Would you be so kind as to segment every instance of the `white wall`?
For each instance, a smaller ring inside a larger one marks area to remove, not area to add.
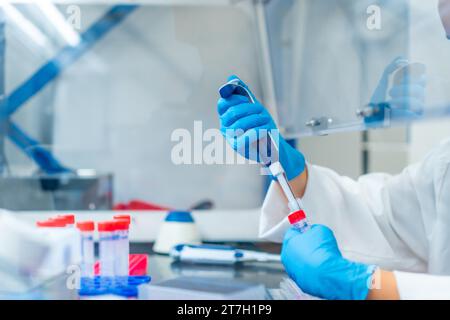
[[[54,106],[53,143],[57,154],[67,165],[77,168],[90,168],[114,173],[115,183],[114,192],[116,201],[128,201],[137,198],[172,207],[187,208],[193,203],[205,199],[212,199],[218,208],[257,208],[263,199],[263,179],[257,166],[191,165],[174,165],[171,159],[171,149],[176,144],[170,140],[174,129],[183,128],[193,133],[194,121],[203,120],[203,130],[220,127],[216,110],[218,95],[217,90],[230,74],[237,73],[251,84],[255,94],[260,95],[258,57],[255,44],[252,17],[238,6],[214,7],[182,7],[150,6],[140,8],[96,44],[94,48],[66,71],[58,82]],[[105,6],[82,7],[83,19],[93,20],[105,11]],[[90,25],[83,20],[83,29]]]
[[[326,136],[306,137],[299,140],[298,147],[305,155],[308,162],[318,165],[328,167],[336,171],[340,174],[355,178],[361,174],[362,170],[361,145],[361,132],[350,132],[348,133],[343,133]]]

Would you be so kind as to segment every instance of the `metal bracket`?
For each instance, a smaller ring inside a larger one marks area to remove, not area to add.
[[[331,124],[333,123],[333,119],[328,117],[322,117],[318,118],[312,118],[304,124],[308,127],[315,131],[324,130],[328,129]]]
[[[375,104],[371,103],[361,108],[356,110],[356,114],[358,118],[363,118],[365,123],[368,124],[378,123],[382,123],[386,126],[389,126],[391,117],[391,108],[389,103],[381,103]]]

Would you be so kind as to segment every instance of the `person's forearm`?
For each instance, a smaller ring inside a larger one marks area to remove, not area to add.
[[[375,273],[372,278],[372,286],[367,297],[367,300],[399,300],[400,298],[398,290],[395,276],[393,272],[386,271],[378,269]]]
[[[308,177],[308,171],[306,165],[303,173],[295,178],[289,181],[290,186],[292,190],[297,198],[301,198],[303,197],[306,190],[306,188]]]

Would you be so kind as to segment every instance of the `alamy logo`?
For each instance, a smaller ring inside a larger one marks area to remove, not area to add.
[[[371,5],[367,8],[366,12],[368,16],[366,23],[367,29],[372,31],[373,30],[381,30],[382,26],[381,15],[381,8],[377,5]]]
[[[69,265],[66,270],[66,274],[68,275],[66,281],[66,285],[67,289],[72,290],[79,290],[81,287],[81,269],[79,265]]]
[[[229,130],[222,132],[215,128],[204,130],[202,121],[194,121],[193,132],[185,128],[180,128],[173,131],[171,135],[171,142],[175,142],[171,152],[171,160],[176,165],[204,165],[225,164],[229,165],[256,164],[259,162],[270,163],[277,161],[278,157],[277,148],[268,142],[267,136],[270,136],[274,144],[278,145],[279,137],[279,130],[254,129],[246,132],[239,130]],[[236,142],[231,148],[226,140]]]
[[[74,29],[79,30],[81,30],[81,8],[77,5],[69,5],[66,9],[67,18],[66,19],[67,23],[71,25]]]

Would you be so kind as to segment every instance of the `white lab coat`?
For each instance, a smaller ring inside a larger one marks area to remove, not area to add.
[[[339,175],[330,169],[308,164],[308,182],[303,201],[305,210],[311,223],[327,225],[333,230],[343,255],[350,260],[377,265],[384,269],[394,270],[401,299],[450,299],[450,139],[440,144],[420,163],[409,166],[400,174],[395,176],[379,173],[361,176],[357,181]],[[260,237],[280,243],[289,224],[287,220],[288,208],[278,185],[272,182],[263,205],[260,226]]]

